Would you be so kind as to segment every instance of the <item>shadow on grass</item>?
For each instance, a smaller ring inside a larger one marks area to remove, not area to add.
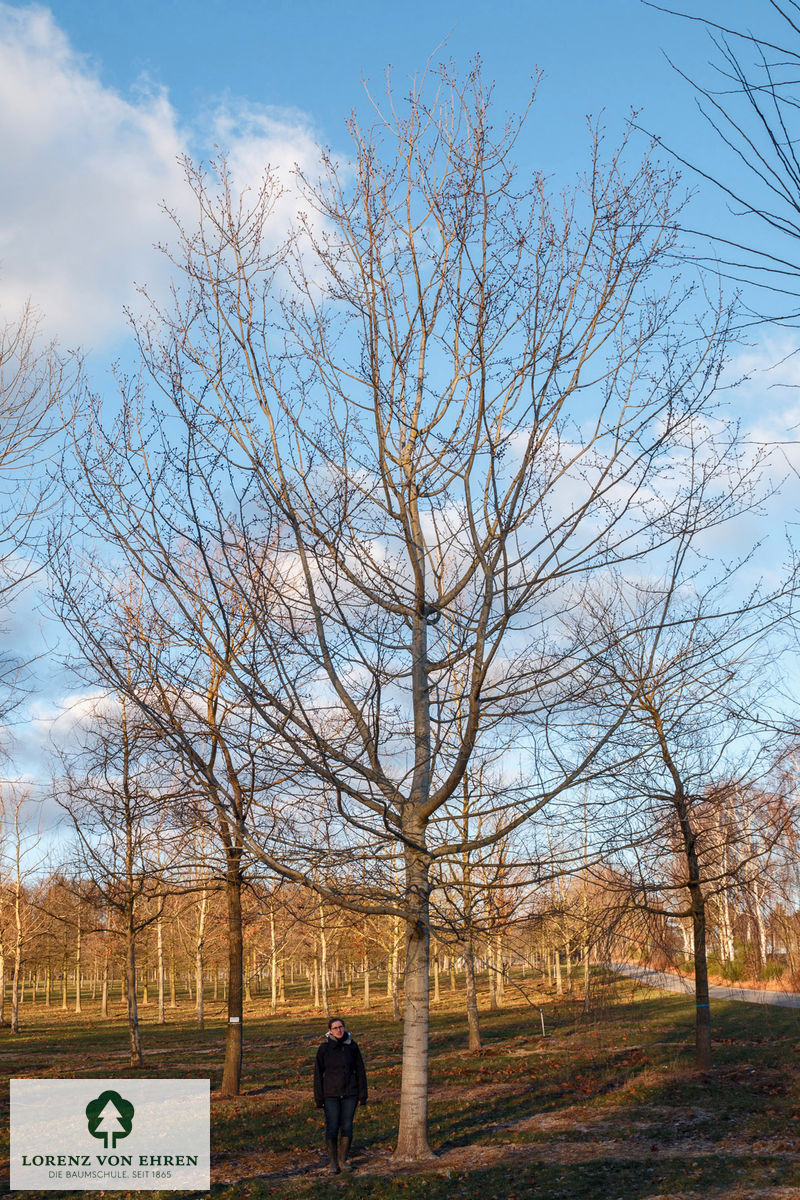
[[[314,1195],[315,1200],[328,1200],[345,1195],[362,1200],[394,1200],[399,1197],[432,1200],[525,1200],[533,1194],[540,1200],[617,1200],[643,1200],[648,1196],[686,1191],[702,1194],[726,1188],[749,1189],[796,1186],[800,1181],[799,1164],[768,1157],[711,1157],[689,1156],[649,1162],[612,1156],[579,1163],[551,1163],[532,1158],[479,1169],[389,1177],[358,1175],[332,1178],[320,1173],[292,1182],[256,1176],[231,1186],[217,1185],[211,1191],[212,1200]]]

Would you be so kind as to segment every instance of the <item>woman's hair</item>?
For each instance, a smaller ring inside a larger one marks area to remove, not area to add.
[[[339,1016],[331,1016],[328,1021],[328,1029],[330,1030],[333,1024],[339,1021],[345,1029],[346,1028],[346,1024],[343,1018]]]

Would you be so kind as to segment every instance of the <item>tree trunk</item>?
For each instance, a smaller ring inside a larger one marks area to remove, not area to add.
[[[487,938],[485,950],[489,993],[489,1005],[490,1011],[497,1011],[499,1007],[497,1000],[497,982],[496,973],[494,969],[494,962],[493,945],[491,939]]]
[[[19,1005],[20,969],[19,952],[15,957],[12,979],[11,1006],[11,1033],[19,1033]]]
[[[675,786],[672,802],[680,831],[687,871],[686,884],[689,893],[693,933],[694,952],[696,1014],[696,1064],[699,1070],[709,1070],[711,1066],[711,1031],[706,950],[706,915],[701,870],[697,850],[697,840],[692,821],[691,797],[685,790],[679,773],[672,760],[659,715],[654,714],[654,725],[658,734],[663,759],[673,779]]]
[[[163,939],[163,914],[160,910],[157,919],[157,975],[158,997],[158,1010],[157,1023],[161,1025],[165,1024],[165,969]]]
[[[19,990],[21,981],[23,938],[23,932],[21,906],[21,893],[19,867],[19,840],[17,846],[17,869],[15,895],[15,940],[14,969],[12,979],[11,1017],[11,1030],[14,1034],[19,1032],[19,1007],[20,1001]]]
[[[195,982],[196,1004],[196,1024],[199,1029],[204,1029],[204,943],[208,896],[207,888],[203,887],[201,894],[200,906],[198,914],[195,948]]]
[[[138,1015],[135,946],[135,932],[132,905],[128,913],[126,946],[126,983],[130,1057],[130,1067],[143,1067],[143,1059]]]
[[[221,1091],[223,1096],[234,1096],[240,1094],[243,1042],[243,955],[241,850],[234,847],[227,850],[226,877],[226,894],[228,913],[228,956],[227,1023],[225,1053]]]
[[[394,1155],[396,1161],[421,1161],[432,1157],[427,1137],[428,1096],[429,1010],[429,862],[425,854],[409,845],[405,852],[408,896],[412,914],[406,925],[405,1000],[400,1111],[397,1146]],[[424,832],[414,830],[416,845],[424,844]]]
[[[591,1005],[591,984],[590,961],[590,949],[588,944],[584,944],[582,952],[582,958],[584,970],[584,991],[583,1008],[584,1014],[589,1014]]]
[[[495,960],[496,982],[495,993],[498,1008],[502,1007],[504,1000],[504,973],[503,942],[502,935],[498,935],[495,941]]]
[[[706,950],[706,927],[705,904],[701,888],[695,885],[691,890],[694,951],[696,1012],[696,1064],[699,1069],[708,1071],[711,1067],[711,1029]]]
[[[733,963],[735,956],[735,945],[731,910],[730,889],[726,885],[721,892],[720,905],[720,930],[721,958],[724,963]],[[727,874],[729,867],[729,852],[727,844],[724,844],[722,862],[721,866],[723,874]]]
[[[82,934],[80,922],[77,927],[76,938],[75,965],[75,978],[76,982],[75,991],[75,1006],[74,1011],[81,1014],[81,976]]]
[[[687,870],[687,886],[690,898],[693,938],[696,1011],[696,1066],[701,1070],[709,1070],[711,1066],[711,1031],[707,966],[705,897],[703,892],[700,865],[697,852],[696,838],[691,819],[690,800],[681,787],[676,788],[674,802],[684,848]],[[670,762],[665,753],[665,761]]]
[[[474,956],[474,947],[470,933],[464,946],[466,1005],[468,1028],[468,1047],[471,1052],[478,1052],[481,1048],[481,1036],[480,1031]]]
[[[270,997],[271,1013],[275,1014],[277,1007],[277,993],[278,973],[275,928],[274,909],[270,906],[269,919],[271,944],[270,967]]]
[[[751,885],[752,895],[753,919],[756,936],[756,943],[759,969],[763,971],[767,961],[767,939],[763,911],[763,888],[757,880],[753,880]]]
[[[400,921],[398,917],[393,917],[393,944],[391,960],[391,995],[394,1020],[399,1021],[402,1016],[399,989],[399,939]]]
[[[329,1012],[328,991],[327,948],[327,937],[324,908],[320,903],[320,969],[321,1001],[323,1012],[327,1014]]]
[[[101,983],[101,1016],[108,1019],[109,1013],[108,1005],[109,995],[109,973],[108,952],[106,947],[103,957],[103,961]]]

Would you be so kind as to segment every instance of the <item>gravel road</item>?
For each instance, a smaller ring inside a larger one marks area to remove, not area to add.
[[[800,1008],[800,994],[780,991],[741,988],[728,986],[709,985],[709,996],[714,999],[735,1000],[753,1003],[775,1005],[793,1008]],[[661,988],[665,990],[692,994],[694,990],[693,981],[688,978],[654,970],[630,963],[607,963],[608,969],[649,986]]]

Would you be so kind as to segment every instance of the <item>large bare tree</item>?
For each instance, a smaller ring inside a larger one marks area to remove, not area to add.
[[[265,772],[279,762],[285,780],[265,833],[254,814],[242,819],[243,841],[274,871],[362,911],[394,914],[406,923],[404,1050],[398,1158],[427,1157],[429,897],[435,860],[493,845],[588,774],[611,730],[599,727],[593,744],[574,755],[568,735],[579,668],[595,647],[569,639],[560,615],[579,606],[596,575],[656,555],[684,530],[686,492],[716,475],[693,514],[697,530],[722,519],[739,475],[733,442],[712,399],[724,351],[724,316],[674,273],[676,182],[649,160],[631,164],[628,144],[609,151],[595,138],[584,177],[565,194],[552,195],[542,174],[518,172],[513,161],[527,134],[526,115],[494,125],[489,96],[476,69],[460,81],[444,70],[375,105],[371,126],[351,120],[352,161],[321,152],[319,178],[298,178],[300,212],[294,232],[278,245],[274,217],[281,185],[269,171],[260,190],[240,193],[223,162],[212,175],[187,164],[198,207],[195,228],[176,226],[174,307],[153,310],[138,332],[146,375],[123,388],[122,414],[114,423],[96,403],[79,450],[75,499],[120,563],[170,594],[177,650],[159,664],[175,691],[192,689],[183,647],[230,648],[221,685],[251,710]],[[58,563],[62,613],[93,662],[118,679],[97,555],[81,593],[79,562]],[[458,814],[471,762],[507,747],[505,808],[496,804],[489,831],[468,841],[438,836]],[[232,612],[250,615],[247,646],[228,636]],[[396,887],[387,866],[399,851],[405,876]],[[222,794],[229,783],[206,759]],[[372,855],[368,872],[353,868]]]

